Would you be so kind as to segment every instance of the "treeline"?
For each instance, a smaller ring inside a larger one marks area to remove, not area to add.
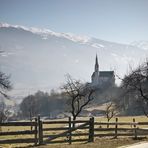
[[[49,94],[46,92],[38,91],[33,95],[29,95],[23,99],[23,100],[20,105],[19,112],[19,116],[22,118],[26,118],[30,117],[31,118],[37,116],[39,113],[40,115],[41,116],[48,116],[50,118],[55,118],[57,115],[58,114],[65,112],[67,109],[67,97],[62,93],[58,93],[53,91]]]

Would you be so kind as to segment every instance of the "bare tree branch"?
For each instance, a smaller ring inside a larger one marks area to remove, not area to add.
[[[67,95],[71,100],[71,109],[70,113],[71,111],[73,118],[74,121],[76,118],[81,112],[86,105],[93,100],[93,97],[92,96],[94,91],[93,89],[89,87],[84,84],[79,80],[71,79],[73,78],[69,75],[67,75],[66,80],[66,84],[64,84],[61,88]]]

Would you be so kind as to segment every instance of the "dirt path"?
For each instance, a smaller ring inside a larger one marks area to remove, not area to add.
[[[124,146],[118,148],[148,148],[148,142],[145,142],[141,143],[133,144],[129,146]]]

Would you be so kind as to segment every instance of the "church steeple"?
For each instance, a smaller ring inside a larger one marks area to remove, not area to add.
[[[91,78],[92,82],[92,85],[95,86],[99,85],[99,67],[97,53],[96,55],[95,64],[94,71]]]
[[[95,66],[95,72],[98,72],[99,71],[99,67],[97,55],[96,53],[96,57]]]

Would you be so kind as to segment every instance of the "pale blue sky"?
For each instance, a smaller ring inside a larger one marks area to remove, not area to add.
[[[34,27],[45,28],[52,30],[56,32],[70,32],[76,34],[85,35],[111,41],[123,43],[129,43],[136,40],[148,40],[148,0],[0,0],[0,22],[4,22],[15,25],[22,25],[30,27]]]

